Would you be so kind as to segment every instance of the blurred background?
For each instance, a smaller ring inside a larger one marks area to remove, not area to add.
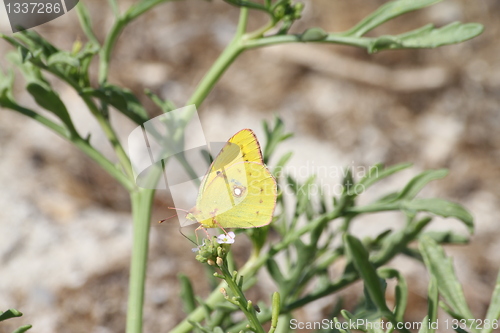
[[[486,29],[481,36],[461,44],[426,50],[387,51],[369,56],[364,50],[344,46],[307,44],[278,46],[246,52],[227,71],[198,112],[208,141],[225,141],[241,128],[252,128],[263,143],[262,120],[279,115],[295,137],[283,144],[270,163],[271,167],[285,151],[294,151],[289,170],[308,170],[296,175],[303,180],[321,166],[370,166],[381,161],[386,164],[410,162],[415,166],[362,197],[367,201],[391,189],[395,190],[424,169],[449,168],[449,177],[433,183],[422,195],[439,196],[464,204],[475,217],[476,230],[468,246],[447,246],[474,314],[483,318],[500,264],[500,84],[500,2],[493,0],[446,0],[439,4],[401,17],[374,30],[370,35],[397,34],[431,23],[441,26],[456,21],[482,23]],[[3,108],[0,112],[0,304],[3,310],[13,306],[24,313],[24,317],[2,323],[0,332],[9,332],[22,324],[34,324],[33,332],[92,332],[99,333],[124,332],[131,231],[130,205],[127,192],[85,155],[41,125]],[[161,113],[142,92],[147,88],[182,107],[212,62],[232,38],[239,10],[219,0],[211,1],[181,1],[163,4],[132,23],[121,36],[112,58],[109,81],[129,88],[138,95],[152,117]],[[144,332],[165,332],[185,317],[180,302],[177,274],[182,272],[192,278],[196,292],[205,297],[209,291],[208,274],[194,258],[191,244],[181,236],[176,221],[159,225],[155,221],[172,215],[167,192],[158,191],[153,215],[146,295]],[[291,32],[301,32],[317,25],[328,31],[345,31],[386,1],[338,0],[305,1],[304,18],[296,23]],[[419,321],[425,316],[427,275],[421,264],[398,257],[390,264],[403,271],[411,289],[407,321]],[[102,132],[72,89],[53,80],[81,132],[92,132],[92,143],[108,156],[114,155]],[[35,29],[58,47],[70,50],[75,40],[85,40],[74,11]],[[301,320],[322,320],[341,295],[347,308],[353,306],[362,286],[358,283],[339,294],[317,301],[294,313]],[[378,214],[354,223],[354,232],[361,237],[404,222],[399,214]],[[84,0],[90,10],[97,35],[102,42],[112,23],[113,14],[105,1]],[[249,298],[268,302],[274,287],[264,273]],[[124,143],[134,125],[119,114],[113,114],[113,122]],[[465,235],[467,230],[455,220],[436,220],[431,227],[440,230],[451,228]],[[26,92],[22,80],[16,80],[16,95],[20,103],[37,108]],[[250,18],[250,29],[260,27],[268,18],[255,12]],[[248,242],[240,241],[234,249],[242,261],[248,254]],[[12,49],[6,42],[0,41],[1,66],[9,66],[4,56]],[[340,179],[323,174],[318,181],[327,184],[339,183]],[[124,10],[133,1],[119,1]]]

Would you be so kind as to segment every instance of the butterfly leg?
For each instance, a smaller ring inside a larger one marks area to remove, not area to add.
[[[228,236],[229,236],[227,232],[218,222],[215,218],[213,220],[216,225],[221,229],[222,229],[224,233]]]
[[[200,224],[200,226],[199,227],[195,229],[195,233],[197,241],[197,243],[199,243],[197,231],[201,229],[205,231],[204,232],[206,233],[208,239],[210,239],[210,236],[207,230],[205,229],[207,228],[202,227],[204,226]]]

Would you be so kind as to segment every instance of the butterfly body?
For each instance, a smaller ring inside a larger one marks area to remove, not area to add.
[[[260,227],[270,223],[276,206],[277,186],[274,178],[263,162],[259,144],[253,132],[249,129],[244,129],[234,135],[223,148],[210,167],[201,184],[196,202],[196,206],[189,210],[186,218],[199,223],[201,228],[247,228]]]

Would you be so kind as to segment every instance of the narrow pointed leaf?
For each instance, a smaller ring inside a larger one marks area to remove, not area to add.
[[[439,244],[467,244],[469,241],[469,237],[455,233],[451,231],[428,231],[430,232],[425,232],[420,235],[419,237],[427,236],[431,238],[437,242]]]
[[[495,287],[491,298],[491,302],[488,309],[486,316],[486,320],[487,318],[491,324],[492,323],[499,320],[500,318],[500,271],[499,271]],[[490,328],[483,328],[483,329],[482,333],[491,333],[493,330],[492,325],[490,325]]]
[[[27,325],[20,327],[11,333],[23,333],[27,331],[32,328],[32,325]]]
[[[47,63],[50,67],[51,66],[58,64],[62,64],[67,65],[73,67],[78,67],[80,63],[78,59],[74,57],[68,52],[58,52],[53,54],[48,58]]]
[[[278,283],[278,285],[286,284],[286,280],[281,272],[281,271],[278,265],[274,259],[270,258],[269,258],[266,263],[269,274],[270,274],[274,281]]]
[[[140,125],[150,119],[145,109],[135,95],[130,90],[110,84],[98,89],[88,89],[82,92],[82,94],[89,95],[100,99],[104,102],[111,105],[120,112],[125,115],[133,121]]]
[[[15,309],[8,309],[8,310],[0,314],[0,321],[6,320],[11,318],[18,317],[22,316],[23,314],[19,311]]]
[[[194,293],[190,279],[185,275],[181,273],[178,277],[181,283],[181,290],[180,292],[184,307],[185,314],[189,314],[196,309],[196,302]]]
[[[371,262],[369,260],[369,255],[360,240],[350,235],[344,235],[344,245],[345,243],[347,253],[363,280],[366,288],[371,297],[372,300],[380,312],[384,314],[390,313],[390,311],[387,307],[384,292],[380,284],[379,278],[375,269]]]
[[[406,310],[408,297],[408,289],[406,281],[403,275],[401,275],[399,271],[391,268],[382,268],[377,270],[379,276],[386,279],[392,278],[396,278],[398,282],[395,288],[395,295],[396,305],[394,313],[396,320],[402,322],[404,319],[404,315]]]
[[[443,178],[448,174],[448,171],[444,169],[438,170],[428,170],[423,172],[416,176],[412,179],[408,183],[399,194],[396,199],[412,199],[431,181]]]
[[[411,167],[413,165],[410,163],[404,163],[400,164],[385,168],[384,169],[382,164],[378,164],[370,168],[367,175],[358,182],[366,189],[377,182],[391,175],[407,168]]]
[[[444,217],[453,217],[458,219],[462,221],[467,227],[472,234],[474,231],[474,224],[472,215],[464,208],[460,205],[443,199],[437,198],[424,198],[420,199],[415,199],[411,201],[407,201],[403,202],[403,209],[417,212],[422,211],[428,212]]]
[[[57,93],[53,91],[50,87],[41,82],[29,82],[26,88],[27,90],[32,96],[38,105],[51,112],[61,119],[61,120],[67,127],[71,132],[76,132],[69,114],[64,103],[62,101]]]
[[[303,32],[300,36],[301,41],[306,42],[318,41],[326,39],[328,35],[329,34],[322,29],[317,27],[314,28],[310,28]]]
[[[284,167],[288,162],[293,155],[293,152],[288,152],[282,156],[276,164],[273,170],[273,175],[277,178],[281,177],[284,173]]]
[[[428,317],[431,324],[436,322],[437,320],[439,304],[439,295],[437,282],[435,277],[433,275],[430,279],[428,291],[428,312],[427,317]],[[431,328],[430,327],[429,332],[430,333],[434,333],[435,329]]]
[[[398,0],[385,3],[375,11],[346,33],[346,35],[360,37],[369,31],[389,20],[405,13],[427,7],[443,0]]]
[[[272,310],[271,323],[271,327],[269,331],[269,333],[273,333],[276,329],[278,324],[278,320],[280,312],[280,305],[281,307],[280,299],[280,295],[277,291],[273,293],[272,302]]]
[[[373,39],[368,48],[368,53],[374,53],[382,50],[393,49],[422,48],[434,48],[445,45],[459,43],[475,37],[482,33],[484,29],[483,25],[476,23],[466,23],[454,22],[440,28],[436,28],[431,24],[427,25],[423,27],[400,35],[392,36],[383,36]]]
[[[451,258],[446,256],[442,247],[438,245],[435,241],[428,237],[423,237],[419,242],[419,248],[424,260],[426,266],[430,273],[436,280],[439,292],[450,307],[452,311],[456,313],[460,316],[467,319],[472,319],[474,318],[467,304],[462,287],[455,274]],[[478,332],[475,328],[473,332]]]

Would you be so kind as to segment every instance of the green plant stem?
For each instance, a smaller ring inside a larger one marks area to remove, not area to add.
[[[245,36],[245,39],[250,40],[255,40],[263,36],[264,34],[265,33],[271,29],[276,25],[276,21],[273,19],[272,19],[268,22],[269,23],[261,28],[260,28],[255,31],[250,33]]]
[[[170,0],[151,0],[147,1],[142,1],[131,6],[123,16],[117,18],[106,38],[100,53],[99,62],[99,72],[98,76],[99,84],[102,85],[107,81],[111,53],[118,38],[122,31],[127,25],[129,23],[150,9],[161,3],[165,2]],[[115,15],[119,13],[114,9]]]
[[[278,44],[303,42],[305,42],[301,40],[300,35],[274,35],[276,36],[263,37],[255,39],[247,39],[242,45],[247,49],[269,46]],[[319,41],[309,42],[312,43],[331,43],[347,45],[359,47],[364,48],[368,48],[372,39],[363,37],[350,37],[342,36],[338,34],[330,33],[327,38]]]
[[[116,42],[118,37],[123,29],[126,25],[126,19],[118,18],[115,22],[105,40],[103,46],[100,51],[99,62],[99,70],[98,79],[101,86],[105,84],[107,80],[109,69],[110,58],[113,47]]]
[[[114,13],[115,17],[119,17],[120,16],[120,12],[118,6],[117,0],[108,0],[109,4],[112,9],[113,13]]]
[[[76,7],[76,11],[80,22],[81,27],[88,39],[97,45],[100,45],[98,40],[93,31],[90,20],[90,15],[86,7],[83,3],[84,2],[79,2]]]
[[[234,280],[236,277],[231,274],[228,269],[227,262],[225,262],[220,268],[224,276],[224,279],[228,286],[231,290],[238,298],[238,303],[240,308],[245,314],[245,315],[251,324],[256,333],[265,333],[260,322],[256,316],[255,310],[248,308],[249,302],[246,298],[243,292]]]
[[[240,15],[236,33],[234,38],[227,46],[219,56],[202,79],[185,105],[195,105],[197,109],[206,98],[225,71],[244,50],[245,49],[242,45],[242,39],[244,38],[247,25],[248,15],[248,8],[241,7],[240,11]],[[191,109],[182,116],[185,123],[188,123],[195,111],[195,108]]]
[[[99,111],[97,107],[89,97],[81,96],[87,106],[98,122],[102,129],[108,140],[111,144],[119,160],[125,174],[133,181],[134,179],[133,172],[130,160],[128,156],[120,142],[116,133],[111,125],[109,119],[105,118],[103,114]]]
[[[241,39],[236,36],[228,45],[220,55],[198,85],[191,97],[185,105],[190,105],[194,104],[198,108],[213,88],[216,83],[225,71],[241,53],[244,49],[241,44]],[[186,119],[190,119],[191,115],[186,115]]]
[[[237,38],[242,36],[246,33],[248,18],[248,8],[244,7],[241,7],[240,10],[240,15],[237,28],[236,35]]]
[[[129,286],[128,307],[126,333],[142,333],[143,306],[147,263],[148,256],[149,234],[152,203],[155,191],[150,189],[140,189],[131,193],[131,198],[133,217],[133,243],[129,282]]]

